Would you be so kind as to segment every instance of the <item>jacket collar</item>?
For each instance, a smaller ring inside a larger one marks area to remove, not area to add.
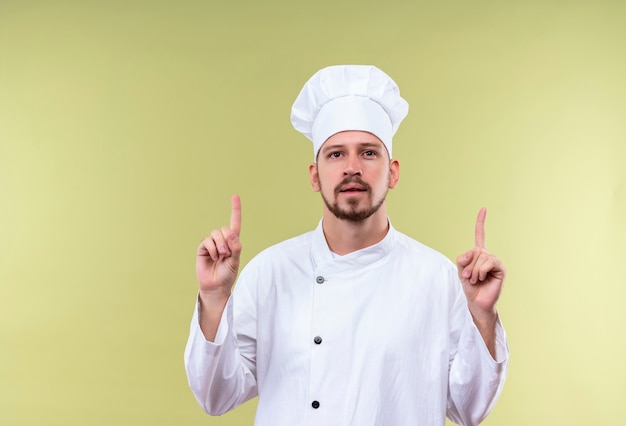
[[[373,245],[342,256],[337,255],[332,253],[325,238],[322,226],[322,219],[313,233],[311,244],[311,254],[313,263],[316,269],[323,269],[329,272],[340,272],[351,269],[364,267],[370,265],[386,256],[391,250],[396,237],[397,232],[393,227],[388,218],[389,224],[389,229],[385,237],[379,242]]]

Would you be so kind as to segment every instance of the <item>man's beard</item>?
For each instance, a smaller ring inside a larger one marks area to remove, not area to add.
[[[335,201],[332,205],[326,198],[323,193],[322,187],[320,181],[320,193],[325,204],[330,212],[339,219],[354,222],[360,222],[370,217],[380,209],[386,198],[386,193],[375,205],[372,199],[372,193],[371,186],[363,181],[359,176],[348,176],[334,188]],[[358,206],[360,202],[357,198],[348,197],[347,202],[349,206],[348,209],[342,209],[339,205],[337,199],[341,192],[340,188],[351,183],[359,184],[367,193],[367,197],[369,202],[369,206],[359,210]]]

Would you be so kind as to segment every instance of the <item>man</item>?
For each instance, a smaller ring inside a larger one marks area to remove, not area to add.
[[[475,247],[457,258],[456,267],[446,257],[393,229],[386,214],[385,196],[399,181],[400,164],[392,156],[392,137],[409,110],[392,78],[373,66],[334,66],[319,71],[305,85],[294,104],[291,115],[293,126],[313,141],[315,161],[309,168],[312,189],[320,193],[325,207],[318,229],[264,250],[244,268],[231,295],[240,266],[241,199],[233,195],[230,226],[214,229],[198,248],[196,268],[200,288],[185,355],[189,383],[200,405],[210,414],[219,415],[259,395],[255,425],[277,426],[310,425],[444,425],[446,415],[458,424],[473,425],[482,421],[492,409],[504,383],[509,353],[495,306],[506,274],[503,264],[485,249],[484,225],[486,210],[479,211],[475,232]]]

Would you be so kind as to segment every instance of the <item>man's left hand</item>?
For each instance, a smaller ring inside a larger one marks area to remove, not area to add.
[[[487,251],[485,241],[485,227],[486,209],[482,208],[478,214],[475,229],[475,245],[473,249],[457,257],[456,262],[460,279],[468,302],[468,306],[476,323],[491,323],[497,317],[496,303],[500,295],[506,274],[506,270],[502,262],[495,256]]]

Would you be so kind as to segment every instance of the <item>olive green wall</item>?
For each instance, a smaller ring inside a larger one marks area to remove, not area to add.
[[[319,67],[342,63],[374,63],[394,77],[410,105],[410,113],[395,138],[394,154],[402,163],[402,182],[389,196],[389,212],[395,227],[452,257],[472,246],[475,214],[483,204],[490,208],[487,224],[488,247],[504,260],[510,272],[499,307],[509,335],[512,354],[508,382],[498,405],[484,425],[620,424],[626,416],[626,314],[622,305],[626,295],[626,82],[626,3],[618,1],[321,1],[58,1],[0,0],[0,425],[251,425],[255,402],[221,418],[210,418],[199,409],[186,385],[182,356],[195,296],[194,251],[203,235],[228,221],[230,193],[242,194],[244,262],[268,245],[315,227],[322,211],[318,195],[309,190],[307,167],[312,157],[311,145],[289,123],[290,106],[302,85]]]

